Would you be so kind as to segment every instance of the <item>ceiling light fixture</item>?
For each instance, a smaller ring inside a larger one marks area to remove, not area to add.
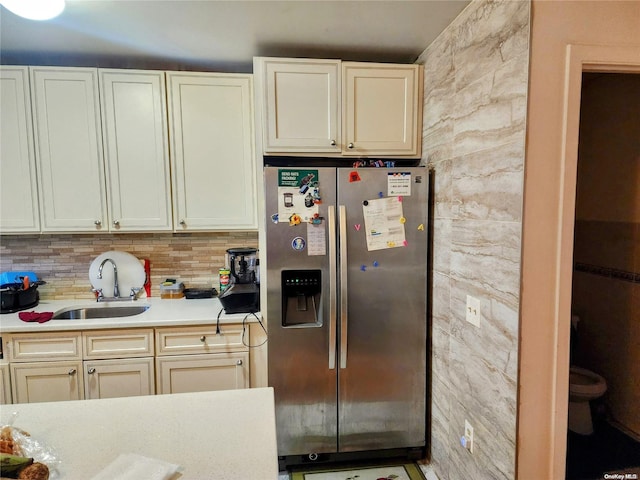
[[[0,0],[0,4],[13,13],[22,17],[33,20],[49,20],[59,15],[65,9],[65,0]]]

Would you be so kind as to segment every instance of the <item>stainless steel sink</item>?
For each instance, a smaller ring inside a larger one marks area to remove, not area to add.
[[[149,309],[151,305],[131,305],[123,306],[120,305],[116,306],[75,307],[71,307],[57,311],[51,319],[96,319],[103,318],[126,317],[137,315],[142,313]]]

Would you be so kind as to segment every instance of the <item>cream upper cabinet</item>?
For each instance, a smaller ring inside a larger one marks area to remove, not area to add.
[[[262,115],[263,133],[263,149],[265,153],[298,152],[339,153],[341,149],[340,86],[340,60],[333,60],[258,58],[254,63],[254,72],[260,77],[263,109]]]
[[[30,67],[30,74],[35,134],[36,157],[39,174],[41,223],[42,231],[94,232],[106,229],[107,211],[105,192],[97,68]]]
[[[167,72],[169,103],[170,139],[172,160],[174,207],[174,230],[178,232],[205,230],[257,230],[256,174],[254,148],[252,75],[178,72]]]
[[[0,233],[38,232],[40,228],[38,209],[35,156],[33,146],[33,138],[28,67],[9,67],[1,66],[0,72]]]
[[[377,64],[354,62],[343,62],[342,67],[342,102],[344,154],[362,156],[420,156],[421,152],[422,83],[422,67],[418,65]]]
[[[422,66],[416,65],[346,62],[335,60],[298,59],[255,57],[254,70],[257,80],[257,119],[262,132],[262,150],[265,155],[292,155],[338,157],[345,156],[419,158],[421,153],[422,95]]]
[[[163,71],[99,69],[99,80],[102,111],[103,138],[109,208],[109,231],[172,231],[171,196],[165,79]]]

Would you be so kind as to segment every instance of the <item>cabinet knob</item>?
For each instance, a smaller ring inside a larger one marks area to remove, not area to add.
[[[88,370],[88,374],[94,374],[96,370],[94,367],[90,367]]]
[[[242,366],[243,362],[242,360],[238,360],[236,363],[237,366]]]
[[[351,142],[346,146],[350,149],[353,149],[354,148],[354,144]]]
[[[119,222],[118,220],[114,220],[113,223],[113,225],[117,227],[119,226]]]
[[[206,336],[202,335],[200,338],[200,341],[204,343],[206,340]]]
[[[76,374],[76,370],[77,369],[73,368],[68,371],[68,375],[70,375],[71,376]]]
[[[330,142],[331,147],[332,146],[336,146],[336,141],[332,139]]]
[[[183,218],[182,220],[180,220],[179,224],[183,226],[186,226],[186,222]]]
[[[101,221],[99,220],[95,220],[94,223],[97,226],[101,226]]]

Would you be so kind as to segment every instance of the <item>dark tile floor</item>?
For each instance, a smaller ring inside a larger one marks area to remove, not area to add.
[[[585,436],[568,431],[566,480],[603,480],[605,473],[616,471],[623,471],[627,468],[640,467],[640,442],[636,441],[608,423],[605,419],[596,415],[594,419],[594,434],[590,436]]]

